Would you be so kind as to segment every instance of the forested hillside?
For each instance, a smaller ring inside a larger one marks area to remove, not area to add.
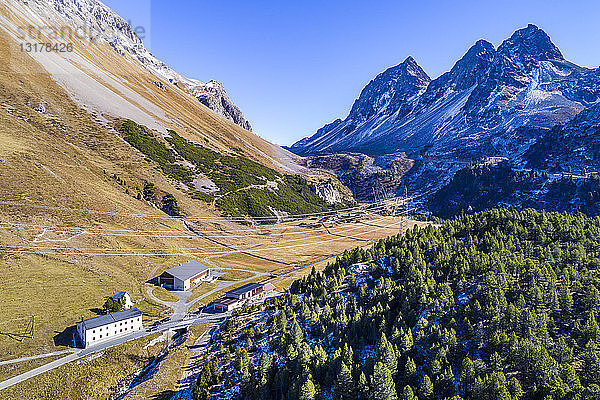
[[[600,215],[600,178],[597,173],[574,174],[569,171],[549,174],[546,170],[530,170],[524,171],[514,168],[507,160],[496,164],[470,165],[458,171],[449,183],[436,192],[429,200],[428,207],[437,217],[450,218],[461,214],[478,212],[497,207],[521,209],[531,208],[539,210],[566,212],[582,212],[590,216]]]
[[[219,382],[231,385],[238,382],[242,399],[378,399],[426,400],[451,398],[474,399],[597,399],[600,395],[600,330],[597,321],[600,304],[599,280],[600,218],[531,211],[492,210],[483,213],[460,217],[439,227],[430,226],[380,241],[370,249],[357,249],[340,257],[322,273],[316,272],[294,283],[286,300],[271,302],[271,315],[265,329],[246,334],[247,343],[231,341],[231,335],[222,335],[226,347],[220,363],[209,364],[200,380],[199,399],[207,395],[206,387]]]
[[[347,203],[329,204],[315,193],[302,176],[282,174],[246,157],[240,149],[232,149],[236,154],[223,154],[189,141],[170,129],[168,138],[161,138],[146,128],[129,120],[118,123],[117,128],[127,142],[141,152],[149,162],[155,162],[164,175],[183,186],[190,197],[208,202],[214,202],[224,216],[243,217],[247,216],[276,219],[276,214],[298,214],[317,213],[343,207]]]

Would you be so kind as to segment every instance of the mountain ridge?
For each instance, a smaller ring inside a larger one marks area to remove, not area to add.
[[[436,153],[461,152],[463,148],[476,146],[500,131],[509,131],[526,124],[548,128],[572,118],[582,110],[600,99],[600,81],[594,70],[578,66],[566,60],[547,34],[535,25],[531,24],[516,32],[496,49],[486,40],[478,40],[451,69],[429,83],[423,93],[416,98],[401,102],[396,108],[412,110],[404,115],[374,114],[364,121],[359,118],[354,107],[345,120],[321,129],[314,135],[292,145],[290,149],[300,155],[328,154],[349,151],[375,155],[404,151],[413,156],[424,147],[431,146]],[[376,81],[372,81],[363,91],[356,102],[368,101],[365,90]],[[385,75],[394,67],[377,76]],[[390,82],[382,82],[383,87]]]

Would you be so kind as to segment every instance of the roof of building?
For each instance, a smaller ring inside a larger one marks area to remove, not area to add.
[[[85,320],[79,323],[83,325],[86,330],[95,328],[107,325],[113,323],[137,317],[142,315],[142,312],[136,308],[131,309],[100,316]]]
[[[238,302],[238,300],[229,298],[221,298],[214,301],[213,304],[225,305],[228,306],[234,304]]]
[[[183,281],[190,279],[205,272],[209,270],[209,267],[195,260],[191,260],[165,271],[169,274]]]
[[[276,288],[273,284],[269,283],[265,283],[263,287],[263,291],[268,292],[274,291]]]
[[[263,288],[263,284],[259,283],[250,283],[240,287],[227,292],[227,294],[240,295],[241,295],[259,288]]]
[[[127,292],[121,291],[117,291],[110,297],[115,300],[121,299],[123,296],[127,295]]]

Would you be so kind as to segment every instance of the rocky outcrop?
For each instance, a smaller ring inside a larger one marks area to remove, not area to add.
[[[338,189],[334,186],[332,182],[327,182],[319,183],[311,185],[311,188],[318,196],[329,204],[334,204],[342,202],[342,196]]]
[[[402,174],[388,172],[388,176],[402,177],[403,183],[421,191],[429,191],[449,181],[455,172],[471,163],[486,157],[504,157],[517,161],[553,127],[571,120],[584,110],[600,102],[600,70],[581,67],[566,60],[547,34],[534,24],[516,32],[496,49],[492,44],[484,40],[477,41],[451,69],[432,81],[412,58],[380,74],[365,87],[346,119],[336,121],[293,145],[291,150],[301,155],[314,157],[325,156],[332,160],[335,153],[363,153],[377,160],[370,165],[362,163],[360,168],[353,167],[341,174],[356,179],[356,183],[345,183],[356,190],[367,186],[367,181],[381,173],[376,167],[380,167],[385,155],[405,153],[407,159],[415,160],[408,173]],[[585,157],[596,153],[586,150]],[[360,196],[366,195],[363,190],[357,190]],[[401,184],[395,181],[390,187]]]
[[[307,167],[328,172],[337,176],[342,183],[350,189],[357,200],[364,201],[379,200],[392,195],[399,190],[403,177],[414,166],[414,161],[409,159],[403,154],[397,154],[378,157],[372,157],[358,153],[339,154],[307,157],[306,162]]]
[[[233,122],[245,129],[252,132],[252,128],[250,124],[245,118],[241,110],[229,99],[223,86],[220,82],[215,81],[211,81],[205,84],[201,84],[193,88],[192,91],[194,95],[202,104],[221,115],[225,116]]]

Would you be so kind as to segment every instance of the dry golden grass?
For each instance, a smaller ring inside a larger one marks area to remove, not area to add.
[[[152,294],[162,301],[171,302],[177,302],[179,298],[175,295],[164,288],[162,287],[157,287],[152,290]]]
[[[0,394],[0,398],[5,399],[18,400],[22,399],[51,400],[59,399],[64,400],[100,399],[107,398],[120,381],[134,373],[150,362],[160,351],[164,346],[165,342],[160,342],[151,347],[146,347],[157,335],[130,342],[110,349],[96,356],[92,356],[74,363],[68,364],[3,390]]]
[[[213,290],[217,287],[217,283],[215,282],[204,282],[192,290],[193,295],[189,297],[187,301],[188,303],[191,302],[200,296],[201,296]]]
[[[35,359],[13,364],[9,364],[0,366],[0,382],[10,378],[34,369],[41,366],[65,356],[66,355],[57,355],[55,356],[51,356],[39,359]],[[1,399],[1,393],[0,396]]]

